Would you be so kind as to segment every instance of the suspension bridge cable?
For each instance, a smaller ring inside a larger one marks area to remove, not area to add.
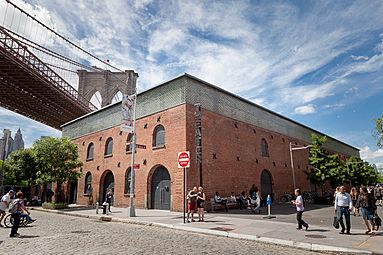
[[[83,52],[104,64],[112,68],[121,72],[125,72],[124,71],[99,58],[93,54],[89,52],[77,45],[58,33],[41,22],[34,17],[29,14],[25,11],[9,0],[6,0],[7,3],[12,5],[13,7],[17,9],[21,12],[25,14],[30,18],[60,38],[65,41],[79,50]]]

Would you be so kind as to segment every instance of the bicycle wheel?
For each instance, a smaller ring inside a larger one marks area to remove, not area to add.
[[[7,228],[11,228],[13,225],[13,217],[12,219],[11,214],[9,214],[5,217],[4,222],[4,223]]]

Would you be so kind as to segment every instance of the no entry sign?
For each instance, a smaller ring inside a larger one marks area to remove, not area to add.
[[[183,152],[179,152],[178,155],[178,168],[186,168],[190,167],[190,153],[189,151],[185,151]]]

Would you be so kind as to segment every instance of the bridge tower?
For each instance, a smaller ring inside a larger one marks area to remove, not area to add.
[[[128,94],[129,95],[134,93],[135,86],[138,75],[134,70],[125,70],[125,72],[112,72],[108,70],[100,70],[101,71],[93,72],[89,72],[85,70],[78,70],[79,82],[78,92],[87,100],[90,101],[93,95],[98,91],[101,95],[101,107],[111,104],[114,96],[120,91],[124,94]]]

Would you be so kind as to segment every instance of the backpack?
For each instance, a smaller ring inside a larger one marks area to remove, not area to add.
[[[9,206],[9,212],[12,214],[17,212],[18,210],[19,205],[19,201],[20,200],[16,199],[10,203]]]

